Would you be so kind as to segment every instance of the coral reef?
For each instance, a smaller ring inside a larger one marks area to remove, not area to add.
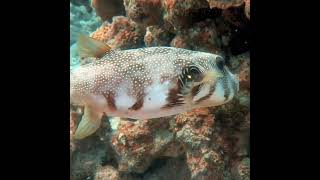
[[[222,46],[222,41],[221,37],[216,30],[217,28],[214,22],[210,20],[206,20],[201,22],[194,24],[194,26],[188,29],[185,29],[181,31],[175,36],[171,42],[171,46],[176,47],[190,49],[194,50],[203,51],[219,54],[223,52],[221,52]]]
[[[72,3],[70,3],[70,23],[71,21],[70,28],[70,46],[75,43],[79,34],[79,33],[88,35],[96,29],[101,25],[101,21],[100,18],[96,16],[95,11],[90,10],[87,1],[83,1],[87,3],[82,4],[76,3],[79,5],[76,5]]]
[[[248,42],[246,31],[250,17],[250,0],[124,0],[122,5],[113,3],[116,0],[91,0],[91,7],[89,1],[83,0],[79,1],[71,1],[70,6],[71,10],[70,14],[71,26],[70,55],[71,63],[73,67],[93,61],[92,58],[81,59],[77,56],[75,40],[75,34],[81,32],[106,43],[114,49],[126,49],[156,46],[171,46],[220,54],[226,57],[228,68],[240,78],[240,91],[232,101],[224,105],[214,108],[201,108],[174,116],[148,120],[134,120],[105,116],[98,131],[91,136],[82,140],[73,140],[73,134],[82,114],[76,107],[72,107],[70,113],[70,168],[72,180],[88,179],[105,180],[163,180],[167,179],[188,180],[226,179],[245,180],[250,179],[250,69],[250,52],[241,42]],[[101,25],[95,12],[105,21]],[[115,16],[123,14],[124,9],[127,16]],[[113,4],[115,9],[110,8]]]
[[[210,113],[209,108],[205,108],[201,109],[197,109],[187,113],[181,114],[176,117],[177,133],[177,139],[182,142],[186,147],[186,162],[188,167],[191,172],[191,179],[223,179],[224,162],[220,154],[215,151],[214,149],[210,148],[211,138],[215,121],[213,115]]]
[[[150,26],[146,28],[146,33],[144,37],[144,42],[147,47],[158,46],[169,46],[170,44],[171,39],[173,38],[174,34],[171,33],[163,28],[162,28],[158,26]]]
[[[124,4],[126,12],[129,18],[139,24],[145,26],[160,24],[162,20],[162,15],[161,0],[124,0]]]
[[[208,8],[208,3],[204,0],[196,0],[198,1],[190,0],[164,0],[162,4],[163,4],[164,11],[164,15],[163,17],[164,21],[174,27],[175,30],[179,30],[186,27],[190,26],[190,16],[192,12],[203,8]]]
[[[119,161],[119,170],[132,172],[143,173],[151,164],[153,159],[166,155],[173,156],[177,156],[179,152],[174,148],[181,148],[178,146],[170,146],[170,144],[174,143],[174,137],[173,133],[169,129],[170,124],[170,120],[166,118],[163,118],[155,120],[141,120],[134,122],[121,120],[117,132],[113,135],[112,140],[112,144],[114,148],[118,155]],[[167,151],[171,153],[165,152]]]
[[[123,5],[123,1],[121,0],[91,0],[91,5],[95,10],[97,15],[104,21],[109,20],[114,16],[124,15],[125,13],[125,11]]]
[[[143,39],[145,31],[145,30],[140,28],[135,22],[131,21],[126,17],[122,16],[116,16],[112,18],[112,23],[107,22],[107,21],[103,23],[103,25],[90,35],[94,38],[100,40],[106,43],[114,49],[122,49],[137,48],[142,46],[143,44]]]

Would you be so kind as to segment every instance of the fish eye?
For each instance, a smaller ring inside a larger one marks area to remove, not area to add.
[[[216,59],[216,64],[219,70],[223,71],[225,65],[224,60],[222,57],[218,56]]]
[[[201,71],[200,71],[198,67],[194,66],[192,66],[188,67],[188,69],[187,78],[193,81],[197,82],[201,81],[202,77]]]
[[[188,83],[191,82],[200,82],[202,80],[203,76],[199,68],[195,66],[191,66],[184,68],[182,71],[182,73],[179,78],[182,84]]]

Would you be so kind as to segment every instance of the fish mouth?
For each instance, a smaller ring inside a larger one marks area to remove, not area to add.
[[[220,72],[214,71],[209,71],[205,73],[203,79],[195,85],[199,84],[208,83],[213,83],[217,81],[218,79],[223,78],[224,75]]]

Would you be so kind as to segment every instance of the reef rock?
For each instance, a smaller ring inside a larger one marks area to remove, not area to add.
[[[124,15],[125,13],[124,7],[123,4],[123,0],[91,0],[91,6],[95,9],[96,13],[103,21],[110,20],[113,16],[117,16]]]
[[[217,32],[217,28],[214,21],[207,19],[209,20],[199,22],[197,23],[192,27],[191,28],[182,30],[181,32],[177,34],[171,42],[171,46],[181,48],[191,49],[193,50],[204,51],[219,54],[223,53],[222,52],[222,40],[219,33]]]
[[[122,49],[137,48],[142,46],[143,44],[143,38],[144,30],[140,28],[139,27],[136,23],[123,16],[116,16],[112,18],[112,23],[107,22],[107,21],[103,23],[103,25],[94,32],[91,35],[91,37],[104,42],[106,43],[114,49]]]
[[[101,126],[96,133],[82,140],[74,140],[72,137],[81,116],[81,112],[76,112],[73,108],[70,112],[70,160],[71,179],[76,180],[84,179],[109,180],[156,180],[175,179],[179,180],[244,179],[250,179],[250,141],[250,52],[246,50],[238,55],[229,52],[232,46],[237,48],[234,38],[238,37],[242,28],[248,26],[250,15],[250,0],[124,0],[123,5],[115,4],[116,8],[112,9],[108,4],[116,0],[92,0],[91,4],[96,12],[105,22],[100,26],[98,19],[88,2],[83,0],[70,3],[71,37],[70,43],[74,43],[77,33],[81,32],[106,43],[114,49],[130,49],[155,46],[170,46],[225,55],[229,69],[239,77],[240,83],[240,90],[237,96],[227,104],[217,107],[201,108],[174,116],[149,120],[133,120],[121,118],[104,116]],[[72,67],[94,61],[92,58],[78,59],[76,43],[70,46]],[[121,7],[125,10],[127,16],[113,16],[121,12]],[[202,13],[201,17],[193,17]]]
[[[162,13],[161,0],[124,0],[124,3],[125,9],[129,18],[139,24],[145,26],[143,27],[160,24],[162,21]]]
[[[146,46],[148,47],[157,46],[169,46],[172,38],[173,38],[174,34],[171,33],[163,28],[162,28],[158,26],[150,26],[146,28],[146,33],[144,37],[144,41]]]
[[[163,159],[159,160],[155,163],[154,167],[147,171],[143,177],[143,180],[170,180],[168,179],[177,180],[186,180],[190,179],[191,175],[190,171],[188,167],[185,162],[185,158],[181,157],[182,158],[175,158]]]
[[[143,173],[150,165],[154,159],[163,156],[177,156],[183,150],[182,146],[176,145],[172,146],[175,142],[173,133],[170,129],[170,119],[166,118],[161,118],[153,120],[141,120],[134,122],[121,120],[118,126],[118,131],[113,135],[112,140],[112,144],[118,156],[119,170],[132,172]]]
[[[198,1],[192,0],[163,0],[162,5],[164,9],[164,14],[163,18],[166,24],[168,24],[173,27],[174,27],[175,31],[177,31],[181,29],[186,27],[190,27],[191,18],[191,13],[200,9],[204,8],[208,8],[208,3],[204,0],[196,0]]]

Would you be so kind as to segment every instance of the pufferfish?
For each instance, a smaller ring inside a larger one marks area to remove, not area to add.
[[[195,108],[217,106],[227,103],[235,96],[239,89],[239,82],[237,77],[231,73],[224,63],[224,59],[220,56],[214,54],[171,47],[153,47],[124,50],[113,50],[106,44],[92,38],[81,35],[78,42],[78,51],[81,57],[95,57],[96,61],[81,66],[71,71],[70,76],[70,98],[71,104],[82,106],[84,107],[84,113],[75,133],[74,138],[81,139],[93,134],[99,128],[102,116],[105,112],[108,116],[119,117],[123,117],[133,119],[150,119],[174,115],[189,111]]]

